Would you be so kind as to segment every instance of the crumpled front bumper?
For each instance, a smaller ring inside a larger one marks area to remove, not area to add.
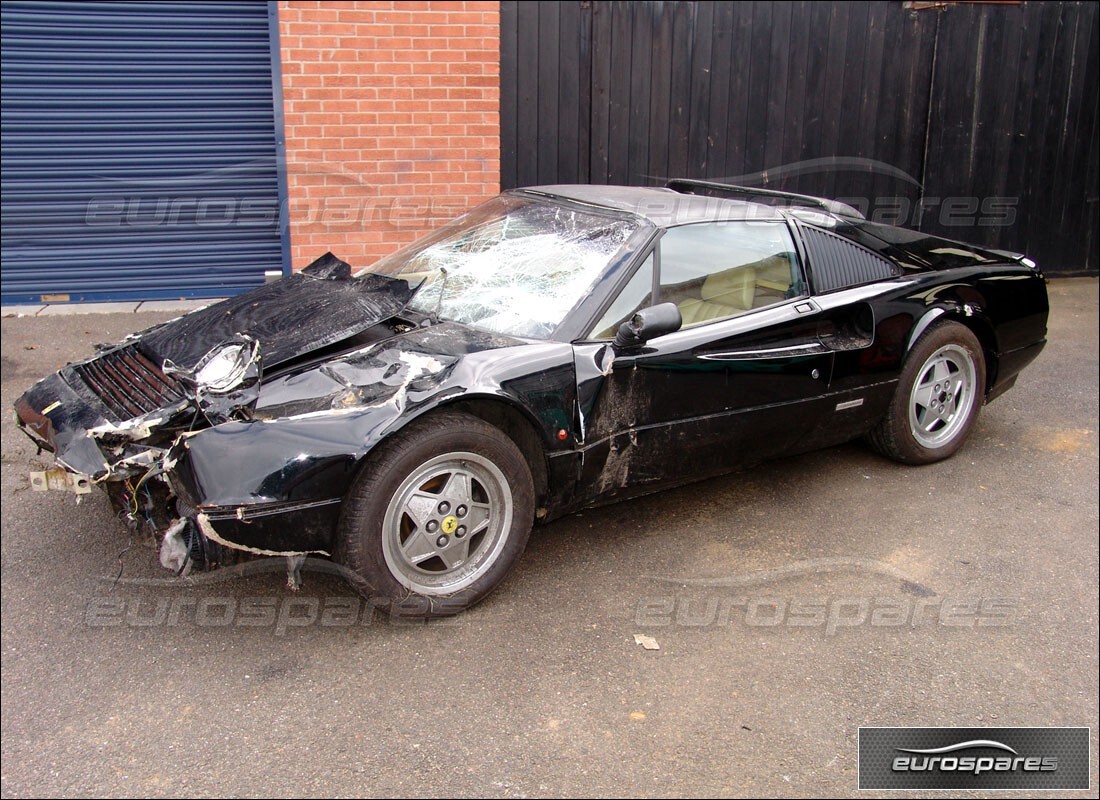
[[[18,424],[31,438],[39,448],[53,452],[59,465],[76,474],[85,475],[95,483],[108,478],[112,468],[90,431],[109,423],[104,414],[96,408],[96,403],[80,395],[58,372],[36,384],[17,400],[14,407]]]
[[[40,450],[51,451],[60,470],[32,473],[31,482],[36,491],[57,488],[84,494],[95,484],[106,490],[117,510],[126,516],[154,516],[158,530],[171,528],[176,519],[189,519],[197,532],[218,545],[257,555],[328,554],[339,511],[339,498],[291,500],[253,497],[240,502],[222,503],[206,494],[193,468],[189,439],[212,429],[151,444],[145,441],[155,432],[155,426],[180,413],[182,408],[167,408],[123,424],[110,420],[102,403],[60,372],[44,378],[15,402],[16,422]],[[159,510],[156,514],[131,515],[132,505],[145,505],[143,493],[151,496],[147,504]],[[129,520],[135,527],[143,521],[136,518]]]

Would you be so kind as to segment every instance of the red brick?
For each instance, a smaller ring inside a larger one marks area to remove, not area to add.
[[[499,4],[477,0],[434,2],[360,2],[320,3],[283,0],[279,4],[293,265],[299,269],[330,247],[355,265],[365,266],[499,191]]]

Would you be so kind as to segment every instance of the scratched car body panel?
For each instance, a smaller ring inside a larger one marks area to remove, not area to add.
[[[37,383],[15,403],[19,424],[84,486],[100,485],[134,525],[147,524],[163,538],[162,562],[179,572],[257,555],[331,556],[365,579],[361,591],[386,598],[428,598],[422,613],[466,607],[492,590],[522,551],[531,525],[597,503],[742,468],[770,458],[867,436],[878,449],[904,463],[927,463],[949,456],[962,445],[980,407],[1008,389],[1045,343],[1047,302],[1044,278],[1028,259],[868,222],[846,206],[821,199],[680,180],[663,189],[563,186],[510,191],[359,274],[330,253],[300,273],[132,336]]]

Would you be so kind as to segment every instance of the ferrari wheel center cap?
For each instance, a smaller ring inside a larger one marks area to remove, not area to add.
[[[441,528],[444,533],[451,534],[458,528],[458,519],[452,515],[444,518],[441,523]]]

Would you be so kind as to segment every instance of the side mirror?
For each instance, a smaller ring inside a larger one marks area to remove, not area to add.
[[[653,338],[680,330],[682,323],[682,316],[676,304],[668,302],[640,310],[629,320],[621,324],[612,346],[620,350],[640,347]]]

